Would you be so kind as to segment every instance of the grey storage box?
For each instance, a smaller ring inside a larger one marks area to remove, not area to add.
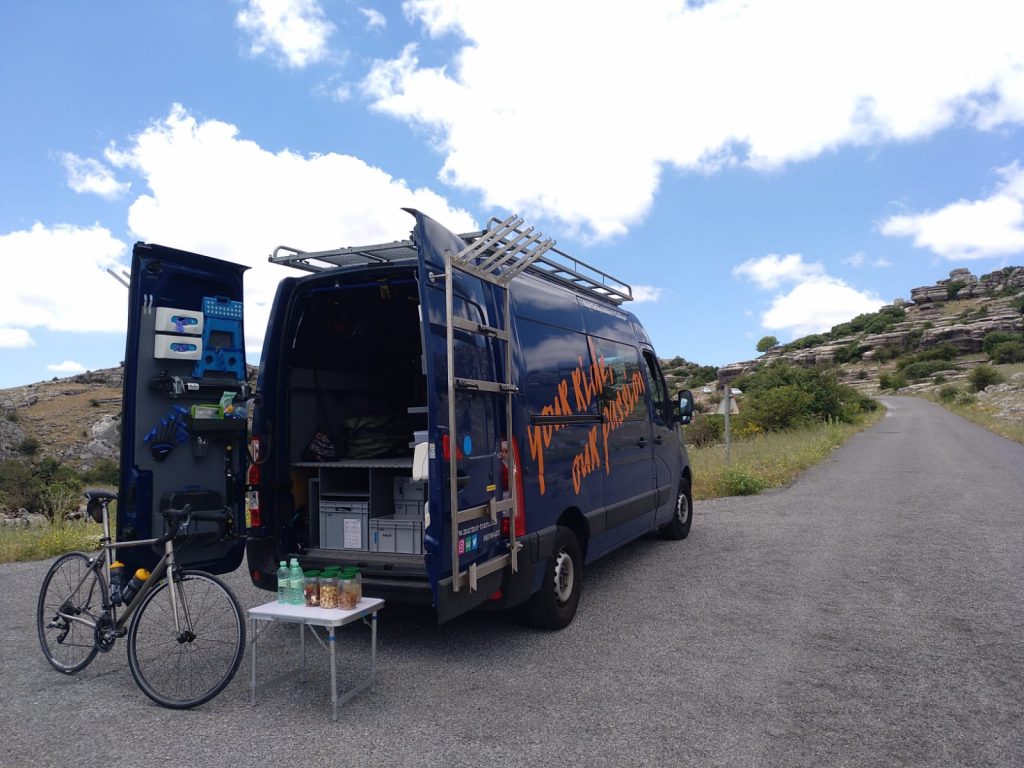
[[[427,483],[424,481],[417,481],[406,476],[394,478],[394,498],[396,503],[401,502],[424,502],[427,498]]]
[[[397,518],[393,516],[387,516],[370,519],[370,551],[377,552],[388,552],[408,554],[422,554],[422,524],[419,520],[408,518]]]
[[[424,516],[424,501],[395,501],[395,517],[404,519],[411,518],[419,520],[423,520]]]
[[[369,503],[365,500],[351,500],[321,495],[319,504],[320,526],[320,548],[332,549],[367,550],[369,543]]]

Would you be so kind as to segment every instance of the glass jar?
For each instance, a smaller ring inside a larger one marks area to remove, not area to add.
[[[355,608],[358,601],[358,597],[356,591],[355,581],[350,572],[345,571],[339,577],[338,607],[346,610],[350,610]]]
[[[338,607],[339,597],[339,592],[338,577],[336,571],[326,571],[320,575],[319,590],[320,588],[320,607],[327,609],[333,609]]]
[[[320,572],[316,570],[309,570],[304,573],[304,578],[303,582],[304,590],[304,604],[308,607],[319,607],[320,603],[319,582]]]
[[[357,568],[351,568],[349,571],[349,575],[352,582],[352,588],[355,593],[357,602],[362,599],[362,578],[361,571]]]

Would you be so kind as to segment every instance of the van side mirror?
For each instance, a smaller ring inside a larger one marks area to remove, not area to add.
[[[683,390],[678,393],[677,398],[676,412],[675,416],[677,421],[682,424],[689,424],[692,420],[694,400],[691,390]]]

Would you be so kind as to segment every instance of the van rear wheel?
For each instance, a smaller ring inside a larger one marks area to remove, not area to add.
[[[556,531],[552,553],[545,566],[545,576],[542,588],[526,603],[526,619],[535,626],[553,630],[562,629],[571,622],[576,612],[582,587],[582,557],[579,542],[570,528],[559,526]]]
[[[689,481],[681,479],[672,520],[659,529],[663,537],[672,540],[682,540],[688,536],[692,525],[692,498]]]

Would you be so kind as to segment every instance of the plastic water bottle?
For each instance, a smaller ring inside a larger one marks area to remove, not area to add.
[[[144,568],[138,568],[133,577],[123,588],[121,592],[121,599],[126,605],[130,603],[144,583],[150,578],[150,571]]]
[[[289,603],[289,594],[288,592],[290,575],[288,565],[286,561],[282,560],[279,564],[277,575],[278,586],[277,590],[278,594],[278,602],[284,604]]]
[[[289,587],[288,591],[289,603],[293,605],[304,605],[304,575],[297,559],[293,557],[290,561],[289,576]]]
[[[124,564],[119,561],[115,561],[110,564],[110,600],[115,605],[120,605],[122,602],[122,591],[125,585],[125,579]]]

